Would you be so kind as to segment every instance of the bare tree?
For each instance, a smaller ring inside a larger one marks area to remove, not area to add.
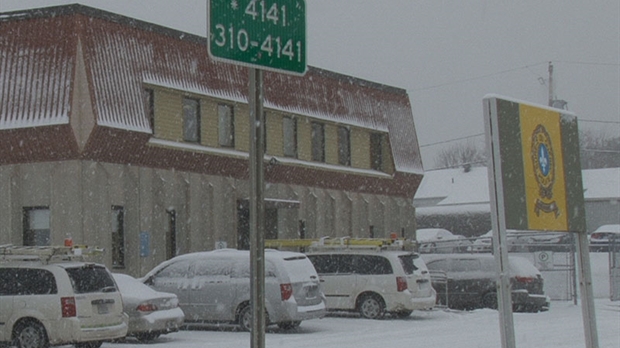
[[[453,145],[446,149],[441,150],[434,162],[438,168],[449,168],[463,166],[482,166],[486,165],[486,151],[478,146],[473,142],[467,142]]]
[[[579,137],[580,143],[580,153],[581,165],[583,169],[592,169],[601,168],[620,167],[620,137],[616,136],[608,136],[605,131],[586,130],[582,130]]]

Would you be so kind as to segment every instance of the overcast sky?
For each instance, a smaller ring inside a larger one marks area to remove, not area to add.
[[[482,98],[490,92],[546,106],[548,98],[548,63],[553,62],[555,97],[568,102],[568,109],[580,117],[580,129],[591,128],[602,129],[610,136],[620,136],[620,0],[525,0],[513,1],[491,0],[306,0],[308,64],[372,81],[407,89],[411,102],[418,136],[422,149],[425,169],[435,168],[434,157],[438,149],[459,143],[446,141],[472,136],[468,141],[483,141],[483,135]],[[0,12],[76,2],[199,35],[206,36],[206,0],[0,0]]]

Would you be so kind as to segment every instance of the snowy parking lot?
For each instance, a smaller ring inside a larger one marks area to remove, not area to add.
[[[331,316],[318,320],[305,321],[297,330],[290,332],[281,331],[274,327],[270,329],[266,336],[266,347],[296,347],[346,348],[377,347],[423,347],[496,348],[501,347],[498,311],[487,309],[471,311],[457,311],[436,309],[431,311],[416,311],[407,319],[396,319],[368,320],[353,316]],[[521,348],[585,347],[584,332],[580,305],[574,305],[572,301],[553,301],[549,312],[535,313],[514,313],[516,345]],[[231,327],[211,327],[189,330],[162,336],[148,345],[157,348],[169,347],[182,348],[212,347],[217,348],[231,348],[250,347],[250,333],[240,332]],[[595,302],[600,348],[620,348],[620,302],[614,302],[599,298]],[[129,340],[121,343],[105,343],[103,348],[126,348],[137,347],[144,348],[145,344]]]

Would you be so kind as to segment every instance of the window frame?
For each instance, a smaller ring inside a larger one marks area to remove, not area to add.
[[[166,260],[168,260],[176,256],[177,256],[178,245],[177,243],[178,239],[177,230],[177,213],[175,209],[170,209],[166,210],[167,215],[168,228],[166,232]]]
[[[115,205],[111,205],[111,246],[112,268],[125,268],[126,254],[125,225],[124,221],[125,219],[125,210],[123,206]]]
[[[283,153],[285,157],[298,158],[298,119],[293,116],[284,116],[282,120],[282,138]]]
[[[148,121],[151,128],[152,134],[155,135],[155,117],[154,96],[155,94],[153,88],[143,88],[143,97],[145,112]]]
[[[27,246],[47,246],[51,245],[51,214],[49,206],[32,206],[28,207],[23,207],[22,214],[22,227],[23,231],[22,236],[22,245]],[[47,217],[46,226],[48,228],[36,228],[32,224],[37,224],[41,221],[36,221],[32,215],[36,212],[46,212]],[[38,242],[42,240],[46,240],[43,244]]]
[[[340,165],[347,166],[351,166],[351,147],[350,128],[346,126],[338,126],[337,132],[338,134],[338,161]]]
[[[183,141],[191,143],[201,143],[201,119],[200,100],[195,98],[184,96],[182,104],[183,106]],[[190,109],[193,112],[189,113]]]
[[[384,143],[384,134],[375,132],[371,132],[370,135],[370,163],[371,169],[379,171],[384,171],[384,155],[383,151]]]
[[[229,104],[219,103],[217,107],[218,119],[218,143],[220,147],[235,148],[235,139],[234,116],[234,109],[233,105]],[[223,113],[224,110],[230,111],[226,113]]]
[[[312,161],[325,163],[325,124],[318,122],[311,122],[311,139],[312,137],[311,157]]]

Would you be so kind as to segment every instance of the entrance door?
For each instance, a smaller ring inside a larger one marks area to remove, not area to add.
[[[250,240],[249,236],[250,232],[250,217],[249,200],[239,200],[237,206],[238,230],[237,249],[242,250],[250,250]],[[266,202],[264,207],[265,211],[265,239],[278,239],[278,208],[273,204]]]

